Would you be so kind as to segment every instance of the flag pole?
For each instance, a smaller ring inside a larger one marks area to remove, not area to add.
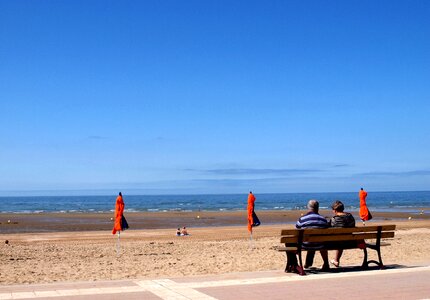
[[[118,257],[120,254],[120,231],[118,231],[117,248],[116,246],[117,254]]]

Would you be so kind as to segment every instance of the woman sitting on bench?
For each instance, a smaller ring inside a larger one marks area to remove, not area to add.
[[[344,211],[344,204],[340,201],[336,201],[332,204],[332,208],[335,215],[331,218],[330,222],[330,226],[333,227],[342,227],[346,228],[355,227],[355,220],[351,213],[345,212]],[[336,249],[335,259],[330,261],[331,264],[336,267],[340,267],[339,266],[340,259],[343,253],[343,249],[338,249],[337,251]]]

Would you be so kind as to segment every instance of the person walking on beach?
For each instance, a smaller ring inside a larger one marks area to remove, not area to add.
[[[260,222],[254,210],[255,206],[255,201],[256,199],[252,192],[253,191],[250,191],[248,197],[247,214],[248,212],[248,230],[251,234],[252,236],[252,228],[260,225]]]
[[[112,234],[116,234],[116,233],[125,229],[124,227],[123,229],[123,221],[124,203],[121,191],[119,194],[116,200],[114,215],[114,225],[113,229]]]
[[[364,227],[365,225],[365,221],[371,220],[372,218],[372,216],[369,210],[368,209],[366,202],[367,193],[362,187],[359,193],[360,207],[359,211],[360,219],[362,220]]]

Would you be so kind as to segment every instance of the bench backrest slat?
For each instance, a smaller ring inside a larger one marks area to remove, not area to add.
[[[305,232],[312,231],[312,234],[330,235],[334,234],[338,234],[358,232],[375,232],[377,231],[379,226],[366,226],[364,227],[342,228],[337,228],[317,229],[313,229],[309,228],[305,229],[304,228]],[[290,236],[288,235],[297,236],[298,234],[299,229],[286,229],[281,231],[281,236]],[[396,225],[382,225],[381,228],[382,231],[391,231],[395,230]]]

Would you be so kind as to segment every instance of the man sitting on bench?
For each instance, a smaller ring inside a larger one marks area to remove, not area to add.
[[[298,219],[296,223],[296,228],[299,229],[309,228],[324,229],[330,226],[326,219],[318,213],[319,209],[319,202],[316,200],[309,200],[307,207],[309,210],[309,212]],[[307,253],[304,268],[308,268],[312,266],[315,254],[315,250],[319,249],[324,263],[322,267],[323,271],[329,270],[328,251],[320,248],[324,246],[320,243],[303,243],[303,248],[308,249]]]

